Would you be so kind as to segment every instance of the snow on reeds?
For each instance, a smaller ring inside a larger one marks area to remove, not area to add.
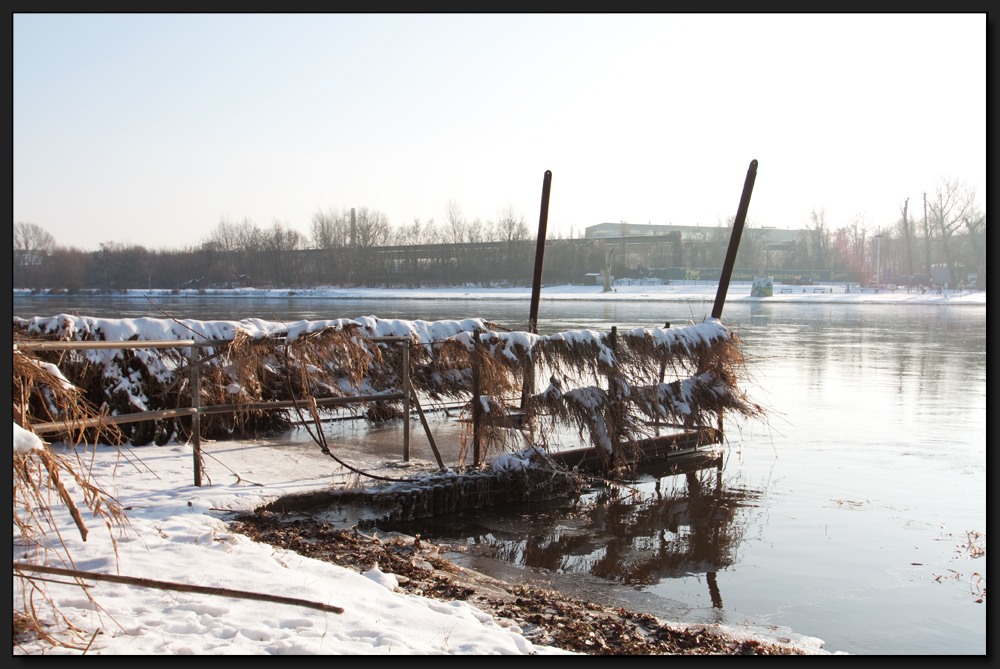
[[[471,414],[474,372],[478,373],[484,446],[497,452],[517,441],[515,427],[547,421],[574,424],[586,440],[611,454],[648,436],[650,420],[690,428],[717,425],[724,412],[760,418],[764,411],[738,388],[743,362],[737,338],[716,318],[680,329],[642,328],[614,334],[585,329],[546,335],[506,331],[481,319],[414,321],[369,317],[283,323],[260,320],[210,321],[159,319],[103,319],[62,315],[50,318],[14,319],[15,336],[50,339],[101,340],[165,340],[198,337],[226,341],[215,348],[203,348],[201,405],[237,404],[308,397],[341,397],[398,393],[403,389],[403,349],[398,343],[375,341],[380,337],[404,337],[410,339],[409,374],[413,388],[433,401],[462,399]],[[40,354],[98,406],[112,414],[191,405],[188,378],[190,348],[156,350],[127,349]],[[202,423],[205,437],[218,438],[289,424],[287,411],[246,410],[206,416]],[[135,445],[190,433],[190,419],[167,420],[152,426],[122,429]],[[400,400],[368,402],[369,408],[390,416],[401,407]],[[530,384],[520,407],[526,376],[550,380],[540,393]],[[32,420],[48,419],[33,408]]]

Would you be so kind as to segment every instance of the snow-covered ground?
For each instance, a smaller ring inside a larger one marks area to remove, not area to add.
[[[477,286],[418,288],[344,288],[322,287],[283,289],[245,288],[170,291],[164,289],[130,290],[115,296],[154,297],[174,296],[283,297],[358,299],[455,299],[530,300],[532,287],[486,288]],[[957,304],[986,304],[986,291],[946,290],[942,291],[899,288],[876,291],[870,288],[863,290],[856,284],[832,283],[803,286],[775,284],[773,297],[750,297],[751,283],[733,281],[727,292],[727,302],[775,303],[779,302],[840,303]],[[650,282],[641,286],[639,281],[619,280],[612,291],[605,293],[600,286],[575,286],[571,285],[543,286],[540,295],[541,300],[620,300],[713,302],[719,285],[711,282],[675,281],[664,286]],[[15,290],[13,295],[28,295],[29,291]]]
[[[214,485],[200,488],[193,486],[191,448],[185,444],[122,452],[110,447],[98,447],[80,455],[94,475],[127,511],[130,527],[123,533],[114,532],[115,544],[104,522],[84,513],[90,533],[84,543],[64,506],[52,504],[59,531],[77,569],[284,596],[343,607],[342,615],[282,604],[96,582],[88,590],[99,608],[76,586],[47,582],[45,587],[62,614],[81,631],[84,646],[100,628],[87,654],[230,654],[283,653],[306,654],[563,653],[555,648],[533,646],[514,626],[503,627],[486,614],[466,602],[437,600],[392,591],[394,577],[376,570],[362,574],[229,533],[218,516],[221,509],[249,510],[280,495],[330,485],[329,477],[300,479],[277,476],[265,485],[244,485],[211,459],[206,466]],[[14,649],[14,653],[80,653],[41,642],[30,642]],[[37,438],[14,425],[14,450],[23,452]],[[14,562],[26,561],[15,534]],[[15,578],[14,607],[19,608],[19,580]],[[50,554],[50,566],[66,567]]]

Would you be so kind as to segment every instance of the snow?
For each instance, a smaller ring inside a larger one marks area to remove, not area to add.
[[[44,448],[44,444],[37,435],[23,428],[15,422],[13,422],[13,453],[18,454],[25,454],[29,453],[33,450]]]
[[[178,444],[119,452],[114,447],[92,446],[79,454],[98,482],[126,508],[130,527],[112,534],[101,519],[83,514],[91,533],[83,543],[66,507],[53,502],[52,512],[76,569],[285,596],[344,607],[344,614],[329,613],[290,605],[95,582],[88,590],[98,607],[77,586],[47,582],[44,587],[70,623],[79,628],[86,643],[100,627],[87,654],[551,654],[565,651],[531,644],[516,627],[504,627],[487,614],[466,602],[436,600],[395,591],[397,577],[375,568],[364,574],[232,534],[218,515],[219,509],[249,510],[290,492],[327,487],[330,481],[279,476],[261,485],[247,486],[210,464],[215,484],[200,488],[192,486],[192,452],[190,446]],[[13,561],[66,567],[53,552],[27,556],[14,531]],[[33,641],[14,647],[14,654],[80,654],[73,650]],[[14,451],[42,446],[40,439],[14,424]],[[14,578],[14,606],[18,608],[21,580]],[[82,499],[69,477],[63,477],[74,499]]]
[[[195,298],[216,296],[237,297],[370,299],[394,299],[531,300],[531,286],[496,288],[474,286],[411,288],[345,288],[322,286],[293,289],[236,288],[230,289],[181,290],[176,292],[166,289],[128,290],[113,297],[191,297]],[[863,293],[857,284],[828,283],[805,286],[775,284],[773,297],[750,297],[751,281],[732,281],[727,292],[726,302],[767,303],[789,302],[806,303],[892,303],[897,304],[986,305],[986,291],[960,290],[945,290],[939,295],[934,289],[923,293],[918,289],[883,289],[876,293],[870,288]],[[601,286],[543,285],[540,296],[542,301],[591,300],[714,302],[719,284],[705,281],[673,281],[666,285],[625,285],[617,281],[613,292],[603,292]],[[30,290],[16,289],[14,296],[29,296]],[[227,338],[221,335],[210,338]]]

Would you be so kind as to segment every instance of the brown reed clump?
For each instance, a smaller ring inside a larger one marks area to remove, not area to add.
[[[432,342],[415,333],[435,330],[424,325],[411,330],[408,373],[413,389],[434,401],[465,400],[466,418],[472,413],[475,376],[479,378],[479,395],[487,400],[479,419],[481,443],[490,453],[522,443],[515,429],[530,426],[530,440],[561,423],[574,424],[584,440],[608,453],[608,468],[626,460],[641,439],[651,435],[650,423],[687,428],[717,426],[724,412],[759,419],[765,412],[738,387],[745,367],[738,339],[716,319],[697,325],[671,329],[640,329],[613,334],[584,330],[542,336],[493,326],[476,337],[467,329]],[[399,393],[404,387],[402,345],[375,341],[376,328],[366,321],[339,320],[310,332],[310,325],[253,335],[237,328],[217,350],[202,348],[202,406],[217,404],[242,406],[274,400]],[[98,406],[121,413],[190,405],[187,351],[160,353],[139,349],[58,356],[59,368]],[[207,414],[202,421],[203,435],[212,438],[249,435],[262,428],[288,426],[290,411],[245,409],[230,414]],[[358,408],[374,421],[401,415],[402,401],[379,399]],[[47,336],[102,337],[99,322],[88,322],[86,328],[66,322]],[[152,428],[123,426],[122,433],[136,445],[153,439]],[[534,380],[551,377],[549,388],[537,393]],[[177,435],[190,430],[189,419],[177,419]],[[45,405],[37,398],[32,410],[40,413]],[[452,323],[439,331],[456,332]],[[474,328],[484,322],[470,320]],[[157,427],[157,435],[170,433]]]
[[[41,440],[30,452],[13,452],[13,523],[15,530],[16,561],[27,562],[53,555],[65,564],[73,566],[72,557],[58,528],[53,508],[65,505],[84,542],[90,533],[79,510],[81,506],[103,521],[114,543],[114,530],[123,530],[129,522],[119,502],[91,479],[87,468],[76,453],[70,455],[56,452]],[[79,421],[99,416],[92,406],[81,397],[78,389],[44,365],[29,352],[15,349],[13,353],[13,414],[15,424],[29,432],[32,419]],[[44,580],[36,577],[26,570],[15,568],[12,575],[21,583],[21,597],[14,609],[14,644],[19,633],[32,632],[51,643],[80,649],[78,632],[62,615],[47,594]],[[87,444],[83,439],[94,430],[72,430],[65,435],[72,445]],[[69,633],[69,637],[49,631],[53,624]],[[96,432],[115,432],[114,426],[100,426]],[[120,436],[112,435],[109,440],[119,440]],[[75,500],[67,481],[77,495]],[[89,599],[86,588],[80,587]]]

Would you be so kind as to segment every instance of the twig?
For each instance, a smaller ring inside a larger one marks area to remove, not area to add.
[[[141,294],[161,313],[169,319],[204,339],[209,339],[206,335],[200,333],[188,326],[182,323],[162,309],[145,294],[140,291]]]
[[[211,595],[220,595],[233,598],[272,602],[304,607],[339,614],[344,612],[344,608],[321,603],[294,598],[216,587],[199,586],[149,579],[50,567],[32,565],[14,562],[13,569],[19,571],[47,573],[136,586]]]

